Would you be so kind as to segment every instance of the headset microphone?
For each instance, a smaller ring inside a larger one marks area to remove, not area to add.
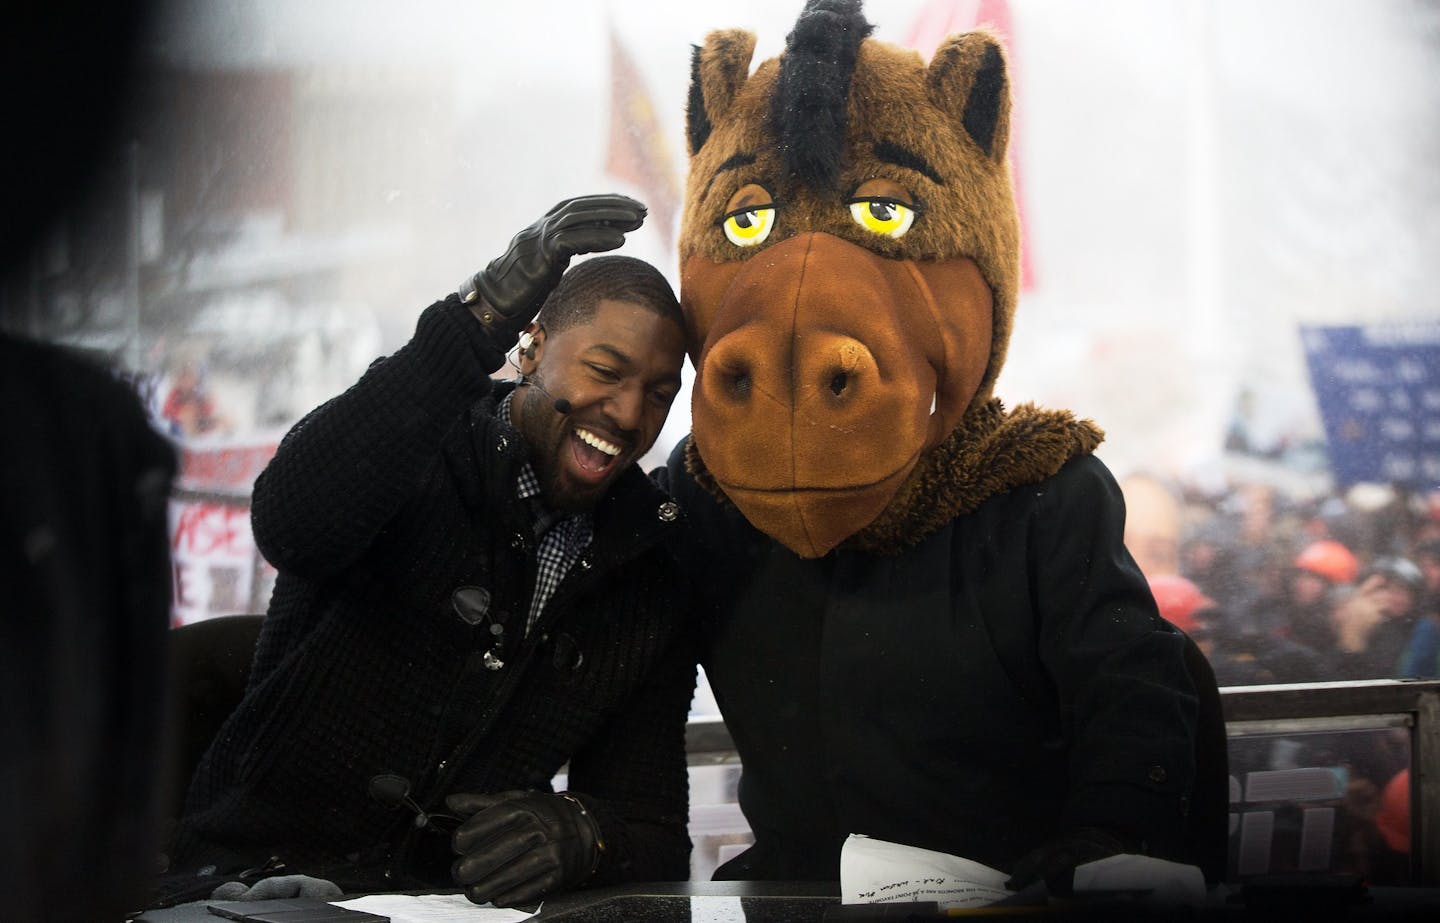
[[[519,385],[532,387],[552,400],[554,410],[561,415],[568,415],[573,408],[572,403],[564,398],[556,398],[552,395],[541,385],[532,379],[522,375]]]

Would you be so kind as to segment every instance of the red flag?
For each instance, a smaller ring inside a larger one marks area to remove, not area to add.
[[[931,0],[920,12],[910,30],[905,44],[929,58],[946,36],[969,31],[981,26],[988,27],[1000,35],[1010,53],[1007,57],[1012,95],[1012,115],[1010,131],[1009,154],[1022,241],[1027,237],[1022,177],[1018,166],[1021,135],[1021,120],[1014,115],[1020,110],[1020,98],[1016,47],[1007,0]],[[1022,246],[1022,291],[1034,288],[1034,273],[1030,247]]]
[[[680,203],[679,186],[673,160],[649,93],[633,60],[612,28],[610,33],[612,85],[610,131],[606,172],[629,183],[637,189],[648,208],[647,221],[659,230],[667,248],[674,245],[674,226]]]

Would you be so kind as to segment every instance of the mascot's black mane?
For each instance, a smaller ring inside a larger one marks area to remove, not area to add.
[[[787,170],[797,179],[816,188],[831,185],[838,179],[846,132],[846,107],[859,46],[874,28],[864,17],[860,0],[809,0],[788,37],[780,65],[777,89],[771,100],[771,130],[777,139]]]

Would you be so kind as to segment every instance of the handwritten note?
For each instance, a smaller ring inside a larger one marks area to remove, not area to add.
[[[1003,886],[1008,874],[966,858],[852,834],[842,847],[840,872],[842,904],[936,901],[942,909],[982,907],[1014,894]]]
[[[843,904],[935,901],[941,909],[985,907],[1015,894],[1004,886],[1008,874],[966,858],[852,834],[842,847],[840,875]],[[1074,869],[1074,894],[1126,894],[1142,907],[1197,906],[1204,903],[1208,891],[1200,868],[1141,855],[1125,854],[1083,864]]]

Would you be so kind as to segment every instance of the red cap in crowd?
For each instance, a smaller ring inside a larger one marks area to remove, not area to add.
[[[1410,824],[1410,772],[1407,768],[1397,773],[1385,786],[1375,820],[1376,826],[1389,848],[1397,852],[1408,853],[1411,847]]]
[[[1162,617],[1183,631],[1189,633],[1195,628],[1195,612],[1217,605],[1191,581],[1178,575],[1157,575],[1149,579],[1150,588]]]
[[[1317,574],[1336,584],[1348,584],[1354,581],[1358,572],[1358,562],[1354,555],[1345,545],[1333,540],[1323,540],[1311,544],[1301,551],[1293,563],[1296,568]]]

